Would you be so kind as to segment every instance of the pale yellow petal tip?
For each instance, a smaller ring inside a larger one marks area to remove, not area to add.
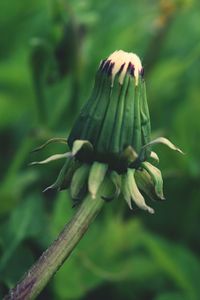
[[[177,150],[180,154],[184,155],[187,154],[180,149],[181,148],[176,148],[176,152]]]
[[[110,62],[115,64],[114,65],[112,71],[112,77],[114,78],[122,66],[123,64],[124,66],[120,76],[119,81],[122,85],[125,75],[125,74],[129,64],[130,62],[134,67],[134,75],[136,84],[137,86],[139,75],[143,69],[142,66],[141,61],[139,57],[135,54],[130,52],[126,52],[122,50],[118,50],[114,52],[106,59],[112,61]]]
[[[147,210],[150,214],[154,214],[155,213],[154,209],[148,206]]]

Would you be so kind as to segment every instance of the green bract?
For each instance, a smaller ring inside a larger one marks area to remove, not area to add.
[[[65,158],[66,161],[55,183],[48,188],[61,189],[70,188],[71,198],[77,202],[82,200],[89,191],[94,199],[101,185],[105,179],[111,183],[110,195],[102,195],[102,199],[109,200],[122,196],[128,204],[131,209],[134,202],[139,208],[146,210],[151,214],[155,211],[145,203],[143,193],[152,199],[159,200],[164,200],[163,189],[163,182],[160,170],[149,162],[149,160],[159,161],[157,154],[151,150],[152,146],[159,143],[163,143],[173,150],[181,151],[165,138],[161,137],[151,141],[151,131],[149,111],[148,107],[144,77],[144,72],[139,57],[132,53],[128,53],[120,50],[113,53],[107,59],[102,61],[97,71],[93,90],[91,96],[82,109],[70,133],[68,140],[58,139],[52,139],[44,144],[40,149],[44,147],[51,142],[67,142],[71,152],[63,154],[57,154],[41,162],[34,163],[45,163],[56,159]]]

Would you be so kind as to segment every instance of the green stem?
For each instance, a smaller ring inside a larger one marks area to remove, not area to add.
[[[90,224],[94,219],[99,212],[104,202],[99,195],[96,199],[92,199],[89,194],[84,200],[75,214],[71,221],[65,226],[63,230],[58,237],[46,251],[44,252],[36,263],[25,275],[23,279],[11,290],[7,296],[5,296],[4,300],[26,300],[35,299],[43,289],[51,278],[56,272],[68,257],[75,247],[87,230]]]

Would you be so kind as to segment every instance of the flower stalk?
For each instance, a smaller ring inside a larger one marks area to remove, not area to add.
[[[104,203],[104,202],[98,193],[97,197],[93,200],[89,193],[76,212],[74,216],[70,222],[66,224],[64,228],[56,240],[52,244],[41,256],[32,268],[27,272],[22,280],[10,291],[8,295],[4,297],[4,300],[30,300],[35,299],[44,288],[48,282],[69,256],[77,244],[86,232],[89,226],[100,211]],[[103,189],[105,189],[107,185],[103,185]]]
[[[44,190],[53,189],[58,190],[69,189],[71,197],[75,204],[80,206],[73,219],[68,223],[55,242],[44,253],[39,260],[5,299],[34,299],[40,292],[69,255],[86,231],[89,225],[101,209],[104,201],[110,201],[119,197],[126,201],[130,209],[139,208],[153,214],[155,210],[145,203],[145,196],[152,200],[164,200],[162,172],[153,164],[158,164],[159,160],[158,155],[151,149],[158,144],[163,144],[179,152],[183,152],[163,136],[151,141],[151,128],[149,111],[147,101],[143,67],[139,58],[136,54],[125,52],[121,50],[113,53],[105,60],[101,62],[96,74],[94,87],[91,96],[82,109],[69,135],[68,139],[58,138],[51,139],[35,150],[42,149],[51,143],[56,142],[68,144],[70,151],[63,154],[55,154],[48,158],[39,162],[33,162],[32,165],[39,164],[45,164],[60,159],[66,160],[55,182]]]

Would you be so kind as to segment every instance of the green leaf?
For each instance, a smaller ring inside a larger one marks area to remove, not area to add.
[[[200,269],[200,264],[198,260],[193,253],[192,253],[187,249],[177,244],[168,242],[151,234],[143,235],[144,244],[152,258],[159,267],[162,273],[173,282],[176,287],[184,294],[187,300],[199,300],[200,285],[199,287]]]
[[[1,257],[0,262],[0,273],[5,269],[7,264],[12,256],[13,256],[16,249],[25,238],[37,236],[42,233],[43,227],[44,222],[43,213],[42,199],[36,194],[31,197],[22,203],[14,210],[9,219],[5,225],[5,231],[4,229],[3,239],[4,253]]]
[[[165,292],[167,293],[162,293],[162,294],[157,296],[154,300],[187,300],[187,298],[182,294],[175,292]]]

